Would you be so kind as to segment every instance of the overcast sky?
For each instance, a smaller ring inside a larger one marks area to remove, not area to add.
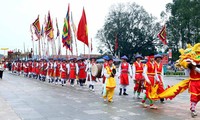
[[[86,14],[88,26],[88,31],[89,41],[91,37],[93,40],[93,53],[97,53],[97,39],[94,38],[98,30],[103,26],[105,18],[108,14],[111,5],[115,4],[120,3],[134,2],[144,7],[145,10],[150,13],[155,17],[160,18],[160,12],[164,10],[167,3],[172,2],[172,0],[1,0],[0,9],[0,13],[1,17],[0,22],[0,48],[9,48],[9,50],[18,49],[24,50],[24,42],[25,44],[26,50],[31,48],[32,44],[30,30],[30,24],[34,22],[39,13],[40,16],[40,23],[42,24],[44,21],[44,16],[50,11],[52,20],[54,21],[54,29],[55,27],[55,19],[57,16],[60,32],[62,30],[63,24],[63,20],[66,15],[68,4],[70,2],[70,9],[73,13],[73,18],[77,27],[81,16],[83,7],[84,6]],[[79,54],[83,52],[83,43],[78,41],[78,50]],[[62,48],[62,54],[65,54],[65,48]],[[4,53],[1,49],[0,54]]]

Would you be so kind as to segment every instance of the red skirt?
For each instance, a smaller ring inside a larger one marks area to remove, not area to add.
[[[66,79],[67,77],[67,73],[65,72],[61,72],[61,79]]]
[[[61,70],[57,69],[56,68],[55,77],[60,77],[60,71]]]
[[[36,75],[40,74],[39,73],[39,68],[36,68],[35,71]]]
[[[28,68],[24,68],[24,73],[28,73]]]
[[[120,78],[120,84],[123,85],[129,85],[128,73],[121,73]]]
[[[86,74],[85,70],[80,70],[78,75],[79,79],[86,79]]]
[[[69,75],[69,79],[76,79],[76,71],[74,70],[70,70]]]
[[[41,75],[42,75],[46,76],[47,74],[47,70],[41,70]]]
[[[47,71],[48,76],[53,77],[53,73],[54,73],[53,69],[48,69],[48,73]]]

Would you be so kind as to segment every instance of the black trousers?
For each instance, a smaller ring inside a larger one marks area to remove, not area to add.
[[[3,71],[0,71],[0,77],[2,80],[3,75]]]

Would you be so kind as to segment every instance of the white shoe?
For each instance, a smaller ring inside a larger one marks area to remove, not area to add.
[[[191,115],[194,119],[195,116],[197,116],[197,112],[196,111],[192,111],[191,114]]]
[[[145,109],[146,108],[149,106],[145,103],[142,103],[142,105]]]
[[[153,106],[150,106],[150,109],[158,109],[155,105],[151,105]]]
[[[89,90],[92,91],[92,88],[90,86]]]
[[[104,99],[104,102],[108,101],[106,100],[108,99]]]
[[[71,85],[71,87],[74,87],[74,85]]]
[[[93,92],[96,92],[94,91],[96,90],[92,89]]]
[[[137,99],[143,99],[139,96],[137,96]]]

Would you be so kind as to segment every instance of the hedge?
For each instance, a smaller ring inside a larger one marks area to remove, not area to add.
[[[163,75],[177,75],[184,76],[186,74],[182,71],[178,71],[176,72],[167,72]]]

